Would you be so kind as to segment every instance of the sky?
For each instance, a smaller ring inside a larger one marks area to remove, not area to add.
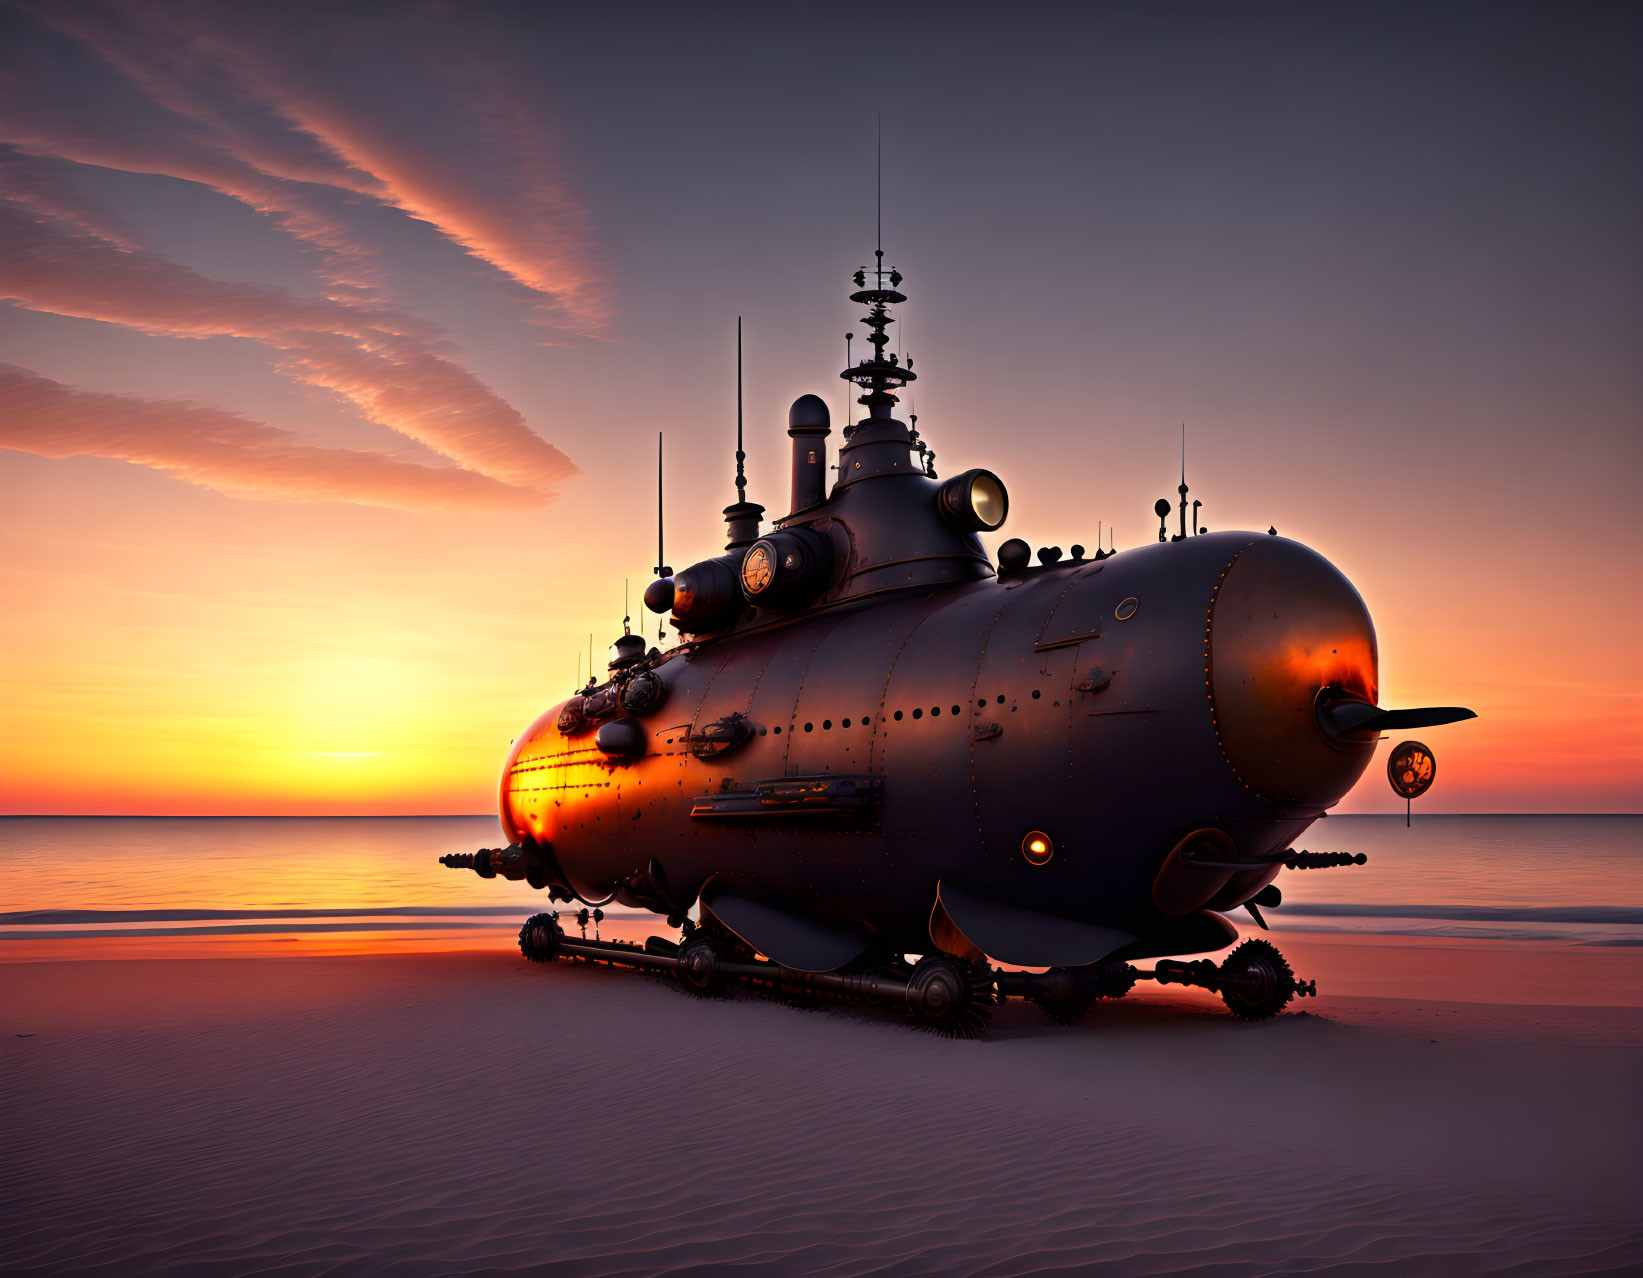
[[[1209,528],[1276,528],[1319,549],[1359,587],[1380,633],[1382,705],[1467,704],[1479,720],[1422,731],[1440,763],[1424,812],[1643,811],[1642,536],[1633,508],[1643,471],[1643,10],[1622,4],[812,6],[0,2],[0,811],[34,813],[427,813],[491,811],[508,742],[586,673],[588,634],[601,655],[651,575],[655,435],[668,436],[669,559],[678,567],[718,551],[733,478],[736,316],[745,317],[749,495],[775,511],[786,502],[786,405],[811,390],[841,411],[848,277],[873,251],[875,129],[883,119],[883,243],[907,282],[900,339],[920,372],[913,404],[943,474],[986,465],[1010,487],[1009,537],[1094,547],[1098,520],[1124,548],[1154,538],[1153,500],[1175,493],[1180,424],[1188,425],[1188,476]],[[1342,811],[1399,811],[1377,760]]]

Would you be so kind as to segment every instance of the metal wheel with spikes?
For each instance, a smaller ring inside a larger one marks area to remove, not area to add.
[[[519,932],[519,946],[523,957],[532,962],[544,963],[553,961],[558,955],[560,942],[564,939],[564,934],[557,921],[557,916],[551,913],[540,913],[528,919]]]
[[[1298,987],[1292,969],[1274,945],[1264,939],[1257,938],[1246,941],[1234,949],[1219,967],[1219,976],[1225,981],[1220,990],[1222,999],[1233,1016],[1241,1020],[1262,1021],[1278,1015],[1296,994]]]
[[[716,947],[699,928],[678,948],[677,957],[680,965],[675,970],[679,983],[687,992],[699,997],[712,997],[722,993],[728,981],[719,966],[719,954]]]
[[[907,1008],[922,1027],[947,1037],[975,1038],[984,1031],[989,1021],[994,997],[991,971],[981,964],[966,964],[945,955],[926,955],[916,964],[909,979],[907,994]]]

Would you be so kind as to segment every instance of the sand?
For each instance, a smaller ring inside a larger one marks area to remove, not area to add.
[[[716,1274],[747,1269],[787,1274],[1315,1273],[1576,1274],[1635,1272],[1643,1263],[1643,1035],[1636,952],[1560,950],[1556,971],[1589,970],[1590,1006],[1427,997],[1407,980],[1448,955],[1447,979],[1465,994],[1478,947],[1284,939],[1303,974],[1349,974],[1412,997],[1368,997],[1351,984],[1267,1025],[1235,1024],[1207,997],[1167,990],[1101,1008],[1073,1030],[1043,1025],[1030,1007],[1001,1009],[986,1041],[948,1041],[871,1013],[800,1009],[744,997],[700,1002],[648,977],[567,966],[532,967],[503,952],[380,957],[33,963],[0,966],[0,1265],[9,1273],[395,1273]],[[1524,970],[1524,990],[1539,992],[1550,954]]]

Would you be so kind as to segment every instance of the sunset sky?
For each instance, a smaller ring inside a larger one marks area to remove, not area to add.
[[[775,510],[787,501],[785,408],[808,390],[840,410],[849,277],[874,248],[874,116],[883,113],[886,259],[907,275],[902,340],[919,365],[914,407],[944,475],[984,464],[1010,486],[1009,537],[1094,547],[1099,519],[1128,547],[1155,537],[1152,501],[1175,491],[1180,423],[1189,427],[1188,477],[1211,529],[1276,527],[1333,559],[1364,594],[1380,634],[1383,705],[1467,704],[1479,720],[1421,732],[1440,760],[1427,812],[1643,811],[1643,232],[1643,11],[1633,5],[664,6],[0,2],[0,810],[17,813],[488,813],[509,741],[621,631],[624,577],[637,603],[654,561],[654,438],[668,434],[669,559],[677,567],[719,550],[733,473],[736,316],[745,316],[749,495]],[[1384,750],[1344,811],[1402,811],[1383,778]]]

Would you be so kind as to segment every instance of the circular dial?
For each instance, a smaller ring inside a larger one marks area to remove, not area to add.
[[[742,564],[741,577],[742,583],[749,594],[757,594],[768,586],[773,575],[770,553],[767,547],[756,544],[746,555]]]
[[[1423,795],[1435,778],[1435,758],[1430,749],[1420,742],[1406,741],[1395,747],[1388,760],[1388,777],[1392,788],[1399,796],[1409,799]]]

